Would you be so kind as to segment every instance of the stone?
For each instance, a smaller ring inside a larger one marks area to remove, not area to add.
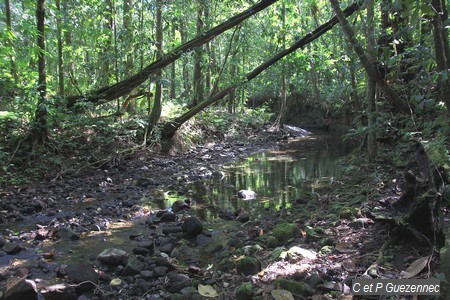
[[[141,255],[146,256],[150,254],[151,252],[150,250],[145,248],[140,247],[136,247],[132,249],[132,252],[137,255]]]
[[[249,275],[253,275],[261,271],[261,265],[260,261],[255,258],[251,257],[243,257],[236,262],[236,268],[237,274],[242,274],[246,276]]]
[[[45,300],[77,300],[77,296],[76,291],[74,287],[66,283],[59,283],[61,284],[57,284],[45,287],[43,291],[41,291],[41,293]]]
[[[19,253],[23,248],[22,246],[15,242],[7,242],[3,245],[2,250],[5,252],[10,255],[13,255]]]
[[[170,244],[167,244],[163,246],[161,246],[159,250],[162,252],[167,253],[165,254],[170,254],[173,250],[175,246],[174,245],[169,243]]]
[[[80,235],[78,234],[70,228],[66,227],[63,227],[58,230],[57,236],[61,239],[71,241],[79,240],[80,239]]]
[[[256,198],[256,192],[249,190],[241,190],[239,191],[238,192],[238,198],[240,198],[244,200],[252,200]]]
[[[189,237],[194,237],[201,233],[203,230],[203,225],[197,218],[193,217],[189,217],[187,218],[186,218],[181,226],[184,234]]]
[[[168,212],[166,213],[165,213],[161,216],[160,221],[163,222],[175,222],[176,218],[174,213]]]
[[[169,226],[171,227],[166,227],[162,228],[162,232],[165,236],[166,235],[174,234],[182,232],[182,228],[178,226]]]
[[[169,268],[165,266],[159,266],[154,268],[153,272],[155,276],[160,277],[164,276],[169,270]]]
[[[300,235],[300,231],[299,227],[295,224],[287,223],[279,223],[273,230],[273,236],[276,237],[279,242],[287,241],[288,240],[292,238],[296,237]]]
[[[249,221],[250,219],[249,213],[245,210],[243,208],[239,208],[235,213],[236,219],[237,220],[241,222],[241,223],[245,223]]]
[[[38,299],[38,295],[36,285],[34,281],[23,278],[17,277],[12,277],[7,280],[6,289],[3,295],[2,300],[13,300],[24,299],[31,300]]]
[[[153,271],[145,270],[143,271],[141,271],[140,274],[144,279],[150,279],[154,277],[154,273]]]
[[[180,282],[189,281],[191,280],[190,277],[184,274],[177,273],[173,273],[168,276],[169,282],[169,283],[173,283]]]
[[[133,276],[139,274],[144,268],[144,264],[140,261],[134,257],[130,257],[126,266],[121,275],[126,276]]]
[[[69,265],[64,269],[67,275],[70,282],[77,284],[76,289],[83,291],[94,289],[96,284],[98,283],[99,276],[96,272],[93,267],[83,262]]]
[[[154,244],[153,240],[149,241],[144,241],[138,242],[137,246],[141,248],[145,248],[149,250],[153,250],[154,248]]]
[[[176,213],[184,209],[190,208],[189,207],[189,205],[185,202],[182,200],[176,200],[172,205],[172,210],[175,214]]]
[[[128,254],[124,251],[120,249],[112,248],[107,248],[102,251],[97,257],[97,259],[100,263],[108,265],[114,265],[112,266],[122,265],[126,264],[128,258]]]

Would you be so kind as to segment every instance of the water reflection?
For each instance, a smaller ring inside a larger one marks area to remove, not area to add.
[[[317,140],[312,139],[306,140],[292,141],[279,149],[256,154],[242,161],[238,161],[223,168],[224,176],[220,178],[214,178],[193,183],[190,188],[194,191],[195,196],[193,198],[198,209],[199,217],[203,219],[211,219],[218,218],[218,211],[225,209],[233,211],[239,208],[243,208],[252,213],[252,217],[256,217],[266,209],[274,209],[289,208],[295,200],[303,197],[308,194],[314,193],[316,188],[322,185],[330,184],[340,176],[340,169],[337,162],[338,158],[347,153],[348,149],[334,140],[327,139]],[[257,193],[256,199],[252,200],[239,199],[236,195],[238,190],[251,190]]]

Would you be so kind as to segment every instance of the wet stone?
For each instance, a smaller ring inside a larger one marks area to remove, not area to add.
[[[46,300],[62,300],[60,299],[69,300],[77,300],[77,298],[76,291],[74,287],[70,285],[65,283],[60,283],[62,284],[57,284],[50,286],[45,287],[43,291],[41,292],[45,299]]]
[[[165,275],[169,270],[169,268],[164,266],[161,266],[154,268],[153,273],[156,275],[154,276],[160,277]]]
[[[170,254],[173,250],[175,246],[172,244],[167,244],[165,245],[160,247],[160,251],[165,253]]]
[[[99,276],[95,271],[93,267],[85,263],[79,263],[77,264],[68,265],[65,270],[68,277],[69,281],[74,283],[79,284],[83,282],[83,284],[77,286],[76,288],[83,291],[90,290],[94,288],[98,281]]]
[[[203,225],[197,218],[193,217],[187,217],[189,218],[185,219],[181,227],[186,236],[190,237],[194,237],[201,233],[203,230]]]
[[[9,300],[24,299],[31,300],[38,299],[37,289],[34,281],[23,278],[17,277],[12,277],[7,280],[7,286],[2,298],[4,300]]]
[[[140,247],[136,247],[132,249],[133,253],[137,255],[141,255],[146,256],[150,254],[152,252],[149,249]]]
[[[13,255],[18,253],[23,249],[22,246],[17,243],[13,242],[8,242],[4,244],[2,248],[3,251],[10,255]]]
[[[182,232],[182,228],[178,226],[174,227],[176,226],[172,226],[170,227],[166,227],[162,228],[162,232],[164,235],[168,235],[173,234],[180,233]]]
[[[154,242],[152,241],[140,241],[142,242],[138,242],[137,246],[140,248],[144,248],[149,250],[153,250],[154,248]]]
[[[103,264],[112,265],[117,265],[124,264],[127,262],[128,254],[124,251],[119,249],[113,248],[106,248],[108,249],[104,249],[97,257],[97,260]]]
[[[144,265],[142,262],[135,258],[134,257],[130,257],[126,266],[122,273],[122,275],[126,276],[130,275],[132,276],[140,273],[144,269]]]
[[[143,271],[141,271],[140,274],[144,279],[150,279],[154,277],[154,273],[153,271],[145,270]]]

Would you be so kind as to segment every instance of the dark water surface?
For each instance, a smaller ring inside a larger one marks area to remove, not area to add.
[[[218,219],[218,212],[225,209],[233,211],[239,208],[243,208],[251,213],[252,218],[256,218],[267,209],[274,209],[289,208],[295,200],[314,194],[316,188],[330,184],[340,178],[341,168],[338,163],[338,159],[349,152],[350,146],[339,142],[335,139],[329,137],[325,138],[312,136],[307,138],[291,140],[280,145],[279,149],[264,152],[253,155],[243,160],[235,162],[222,168],[222,175],[216,174],[213,178],[193,183],[189,187],[192,192],[191,198],[198,209],[198,217],[203,220]],[[250,190],[256,192],[256,198],[251,200],[245,200],[237,197],[238,190]],[[166,193],[167,206],[179,199],[188,199],[189,196],[178,197],[170,193]]]

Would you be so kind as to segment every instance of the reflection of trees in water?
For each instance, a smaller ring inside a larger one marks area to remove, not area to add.
[[[255,216],[263,213],[266,200],[270,201],[267,208],[280,208],[289,207],[295,199],[306,195],[312,191],[315,183],[320,184],[325,181],[329,181],[339,176],[339,170],[336,162],[338,157],[344,154],[346,150],[323,142],[307,150],[292,151],[292,150],[282,153],[278,151],[258,154],[242,162],[236,162],[234,166],[227,169],[228,174],[221,179],[215,179],[200,181],[193,184],[193,189],[196,193],[199,203],[210,208],[199,211],[199,217],[217,218],[220,210],[228,209],[234,212],[239,208],[243,208]],[[258,194],[255,200],[244,200],[236,198],[237,191],[243,189],[254,190]]]

